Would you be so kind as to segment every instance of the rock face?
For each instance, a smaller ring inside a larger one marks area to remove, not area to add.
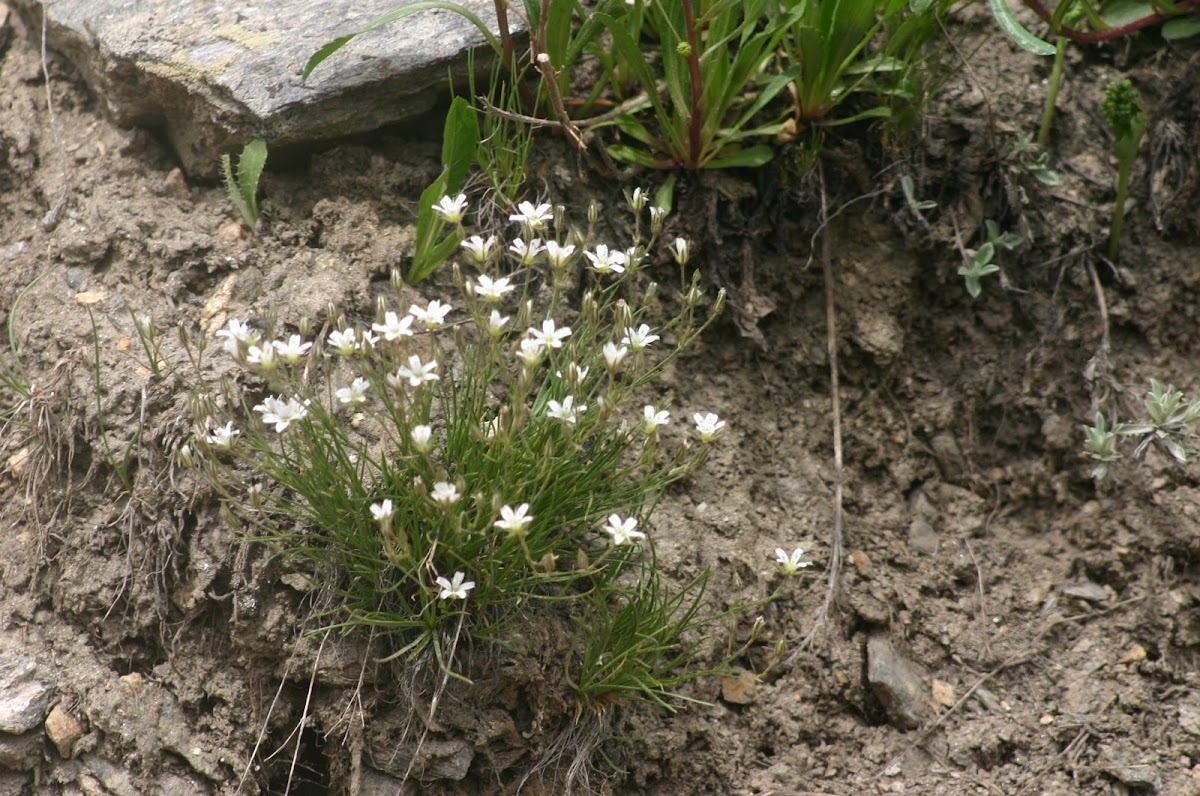
[[[215,177],[220,152],[240,149],[241,143],[258,136],[278,145],[323,139],[369,130],[422,113],[446,93],[448,70],[461,77],[467,70],[466,52],[485,43],[482,33],[460,14],[440,9],[417,12],[359,37],[319,66],[305,83],[300,78],[309,56],[332,39],[355,31],[412,0],[184,0],[129,2],[125,0],[8,0],[26,19],[32,31],[39,31],[45,13],[49,46],[71,58],[118,124],[165,126],[186,170],[196,176]],[[497,33],[493,0],[457,0]],[[479,50],[479,67],[489,62],[490,48]]]
[[[48,711],[52,690],[38,675],[35,660],[23,656],[5,654],[0,656],[0,732],[15,735],[23,734],[41,725]]]

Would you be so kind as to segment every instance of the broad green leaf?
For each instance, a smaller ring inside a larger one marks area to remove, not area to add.
[[[1182,40],[1200,34],[1200,18],[1191,17],[1168,20],[1161,28],[1161,32],[1164,38],[1168,40]]]
[[[989,0],[990,7],[997,22],[1005,33],[1021,48],[1036,55],[1047,56],[1055,54],[1055,47],[1034,35],[1018,21],[1005,0]]]
[[[1106,25],[1113,27],[1119,27],[1128,23],[1154,14],[1155,10],[1151,4],[1145,0],[1109,0],[1101,4],[1100,11],[1101,18]]]
[[[747,148],[733,155],[726,157],[719,157],[702,164],[704,168],[716,169],[721,168],[737,168],[744,167],[755,168],[763,166],[773,158],[774,152],[772,148],[764,144]]]
[[[259,182],[267,160],[268,150],[265,140],[261,139],[255,139],[245,145],[238,160],[237,169],[237,179],[239,188],[248,205],[254,210],[254,215],[257,216],[256,203],[256,198]]]
[[[609,154],[616,160],[655,169],[667,168],[673,165],[670,161],[659,159],[642,149],[618,144],[614,144],[607,147]]]

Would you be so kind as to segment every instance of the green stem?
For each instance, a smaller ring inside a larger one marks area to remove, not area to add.
[[[1051,73],[1037,141],[1039,146],[1045,151],[1048,144],[1056,108],[1056,101],[1062,81],[1066,49],[1069,39],[1063,36],[1058,36],[1056,42],[1056,51]]]
[[[1118,176],[1114,214],[1109,241],[1108,256],[1110,261],[1116,262],[1119,252],[1121,235],[1123,224],[1128,187],[1132,169],[1132,159],[1118,161]]]

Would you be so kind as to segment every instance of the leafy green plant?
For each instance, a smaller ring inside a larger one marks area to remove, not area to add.
[[[230,154],[221,154],[221,163],[225,185],[231,202],[242,220],[253,234],[257,234],[259,219],[257,196],[259,182],[268,156],[267,143],[262,139],[254,139],[245,145],[238,159],[236,177],[232,168]]]
[[[1196,17],[1200,2],[1189,0],[1178,2],[1161,2],[1157,0],[1130,0],[1123,2],[1084,0],[1076,6],[1076,0],[1064,0],[1051,9],[1041,0],[1022,0],[1041,20],[1049,25],[1053,35],[1083,44],[1096,44],[1114,40],[1160,24],[1165,39],[1184,39],[1200,33],[1200,21]],[[1019,22],[1005,0],[989,0],[990,7],[997,22],[1004,32],[1023,49],[1038,55],[1054,55],[1057,48],[1032,33]],[[1078,27],[1085,19],[1090,30]]]
[[[635,239],[631,249],[585,248],[581,233],[555,236],[551,206],[522,203],[514,219],[522,229],[510,246],[475,234],[456,247],[472,271],[454,270],[459,298],[420,304],[381,302],[373,324],[354,324],[330,307],[328,337],[310,340],[234,321],[218,333],[224,349],[244,370],[237,380],[196,384],[196,429],[188,456],[222,497],[224,517],[274,546],[284,559],[310,568],[340,599],[330,627],[371,629],[392,639],[394,656],[432,656],[448,675],[463,677],[455,639],[514,645],[521,627],[554,613],[570,615],[584,630],[568,672],[581,707],[598,710],[613,696],[670,702],[679,684],[704,672],[691,667],[691,635],[703,622],[703,576],[678,591],[667,589],[654,566],[650,519],[659,494],[701,465],[726,424],[715,415],[696,412],[694,441],[667,448],[658,431],[672,421],[668,408],[638,400],[671,359],[694,341],[724,302],[719,295],[706,315],[697,277],[687,275],[687,245],[677,241],[669,248],[680,265],[680,313],[655,329],[648,321],[657,286],[638,288],[631,278],[658,243],[656,233]],[[565,294],[583,285],[578,316],[563,324]],[[594,652],[594,637],[610,640],[604,664]]]
[[[1115,262],[1118,257],[1130,176],[1137,151],[1148,127],[1148,123],[1141,94],[1128,78],[1108,85],[1101,110],[1113,136],[1112,152],[1117,164],[1117,182],[1114,215],[1110,233],[1108,253],[1109,259]]]
[[[457,199],[460,195],[465,208],[465,195],[461,195],[469,169],[475,161],[480,141],[480,132],[475,110],[463,97],[456,97],[452,102],[444,124],[441,174],[420,194],[415,251],[407,277],[410,284],[416,284],[425,279],[458,248],[462,240],[463,213],[452,210],[455,203],[440,203],[441,198],[450,197]],[[442,235],[448,225],[451,229],[449,235]]]
[[[1159,449],[1180,465],[1187,464],[1196,450],[1196,427],[1200,420],[1200,400],[1189,400],[1184,393],[1153,379],[1143,402],[1145,417],[1126,423],[1108,423],[1101,412],[1096,413],[1093,425],[1085,427],[1085,454],[1097,462],[1092,474],[1097,480],[1108,476],[1110,464],[1122,458],[1119,448],[1120,440],[1127,436],[1137,440],[1132,456],[1140,461],[1151,447]]]
[[[957,273],[963,277],[968,294],[973,298],[977,298],[982,292],[981,278],[1000,271],[999,267],[993,260],[995,253],[995,244],[988,240],[975,251],[967,251],[968,258],[958,269]]]
[[[1049,153],[1041,149],[1032,141],[1028,137],[1022,136],[1010,147],[1005,157],[1006,161],[1013,172],[1031,177],[1047,187],[1056,187],[1062,182],[1056,171],[1049,166]]]

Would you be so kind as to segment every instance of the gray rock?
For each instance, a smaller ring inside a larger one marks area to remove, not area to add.
[[[1062,593],[1067,596],[1076,598],[1091,602],[1103,602],[1109,600],[1112,595],[1104,586],[1086,580],[1083,584],[1069,585],[1062,587]]]
[[[925,555],[935,555],[940,547],[940,540],[938,534],[929,522],[922,517],[917,517],[911,522],[908,533],[908,545],[913,552]]]
[[[458,781],[464,779],[474,758],[474,749],[463,739],[438,739],[428,738],[422,743],[396,747],[372,749],[371,759],[375,761],[376,766],[385,773],[404,779],[411,776],[423,781],[447,780]]]
[[[43,737],[41,733],[27,733],[19,736],[5,735],[0,735],[0,770],[18,772],[33,771],[43,759]]]
[[[24,656],[0,654],[0,732],[15,734],[25,733],[41,725],[46,716],[52,694],[52,688],[37,677],[35,660]]]
[[[305,83],[300,80],[305,63],[316,50],[334,38],[356,31],[401,4],[396,0],[232,0],[220,4],[205,0],[135,3],[124,0],[6,0],[40,29],[42,10],[46,10],[49,45],[72,60],[118,124],[164,126],[188,173],[211,178],[216,175],[219,154],[258,136],[277,146],[367,131],[423,113],[445,95],[448,69],[458,78],[466,75],[466,52],[485,43],[481,32],[459,14],[440,9],[419,12],[359,37],[321,64]],[[492,28],[496,32],[493,0],[457,0]],[[490,48],[479,51],[478,66],[489,64]]]
[[[881,633],[870,636],[867,643],[867,681],[872,692],[882,704],[892,725],[903,730],[917,729],[928,706],[925,684],[917,667],[895,649],[887,636]]]
[[[28,796],[33,793],[33,776],[28,774],[8,773],[0,773],[0,796]]]

